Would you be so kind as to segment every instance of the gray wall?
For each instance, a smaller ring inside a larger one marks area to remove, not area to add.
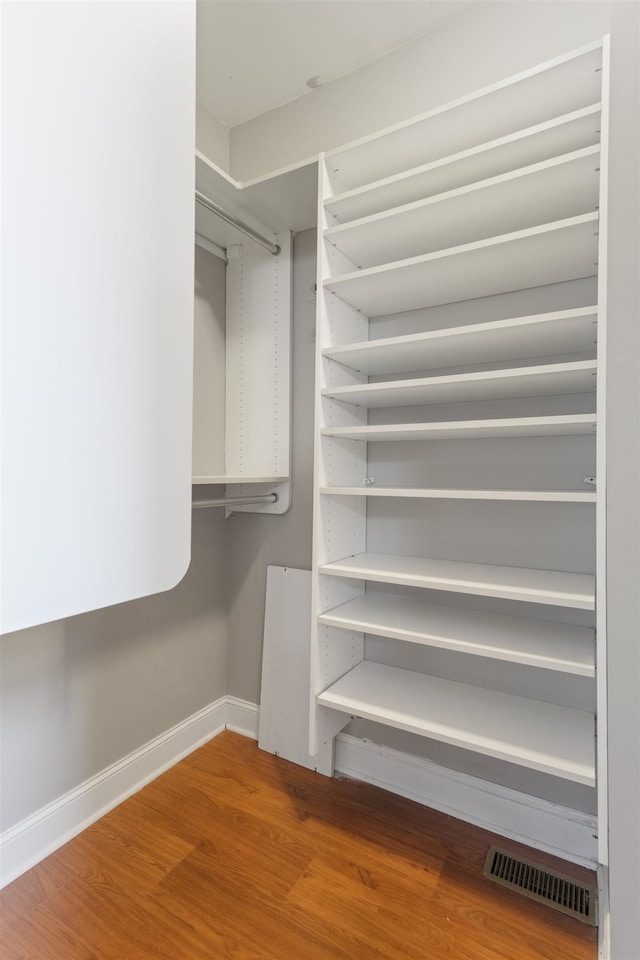
[[[9,828],[226,693],[226,632],[224,529],[220,511],[200,511],[194,514],[192,560],[188,573],[178,587],[169,592],[3,636],[0,640],[0,681],[1,831]]]
[[[612,36],[612,83],[609,245],[609,311],[607,408],[608,480],[607,500],[608,626],[608,667],[609,711],[608,715],[611,931],[613,960],[635,960],[640,957],[640,435],[640,293],[639,277],[640,251],[640,146],[639,142],[640,88],[638,49],[640,38],[640,9],[637,3],[615,3]]]

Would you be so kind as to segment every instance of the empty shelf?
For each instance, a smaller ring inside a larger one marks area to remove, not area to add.
[[[578,151],[414,202],[324,230],[324,238],[360,267],[370,267],[518,230],[591,212],[598,207],[599,144]]]
[[[522,501],[596,503],[596,493],[592,491],[554,490],[498,490],[480,489],[388,487],[373,485],[365,486],[325,486],[320,488],[320,493],[324,495],[405,498]]]
[[[532,700],[382,665],[369,661],[363,661],[317,697],[318,704],[513,763],[589,786],[595,786],[594,717],[587,712]]]
[[[342,345],[323,350],[324,356],[357,370],[372,375],[485,362],[529,358],[591,351],[595,349],[597,325],[597,308],[589,307],[437,330],[415,334]]]
[[[568,624],[418,602],[402,597],[367,593],[319,616],[319,622],[326,625],[464,653],[590,677],[595,676],[594,653],[594,629]]]
[[[598,255],[598,213],[591,213],[415,257],[338,276],[325,280],[323,287],[369,317],[386,315],[441,304],[459,301],[596,275]]]
[[[595,434],[596,426],[596,414],[567,415],[468,421],[457,421],[323,428],[321,432],[323,436],[369,442],[379,441],[383,442],[425,440],[478,439]]]
[[[504,173],[515,169],[597,143],[600,135],[600,104],[596,103],[576,111],[439,159],[357,188],[337,194],[325,200],[325,207],[342,223],[349,221]]]
[[[443,591],[501,598],[578,609],[591,610],[595,609],[595,577],[587,574],[525,568],[480,563],[382,554],[365,552],[342,560],[321,564],[318,569],[321,574],[353,579],[390,583]]]
[[[322,396],[370,408],[419,405],[418,404],[476,401],[481,400],[588,393],[596,389],[596,360],[557,363],[521,368],[511,368],[407,380],[401,380],[323,389]]]
[[[284,482],[290,478],[287,476],[263,476],[259,477],[232,475],[204,475],[192,477],[192,484],[258,484],[267,483],[271,484]]]

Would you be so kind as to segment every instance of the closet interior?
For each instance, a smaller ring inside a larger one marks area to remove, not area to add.
[[[278,217],[241,191],[238,185],[200,153],[196,153],[196,245],[224,261],[225,299],[223,317],[200,318],[196,311],[194,365],[193,484],[197,487],[224,485],[225,499],[235,511],[282,514],[290,505],[291,441],[291,229]],[[220,365],[219,354],[224,350],[224,364]]]

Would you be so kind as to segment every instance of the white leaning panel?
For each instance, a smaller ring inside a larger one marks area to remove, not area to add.
[[[182,579],[190,560],[194,189],[193,145],[195,126],[195,4],[44,4],[3,4],[3,212],[2,630],[12,631],[166,590]]]
[[[258,744],[261,749],[313,770],[316,765],[309,753],[309,711],[308,696],[310,657],[308,640],[311,597],[311,576],[309,571],[268,565],[267,573]]]

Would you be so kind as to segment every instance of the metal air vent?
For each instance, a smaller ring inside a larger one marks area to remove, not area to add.
[[[591,884],[581,884],[564,875],[522,858],[514,856],[492,845],[488,851],[483,870],[483,874],[486,878],[593,926],[595,926],[597,913],[596,906],[597,902],[595,886]]]

